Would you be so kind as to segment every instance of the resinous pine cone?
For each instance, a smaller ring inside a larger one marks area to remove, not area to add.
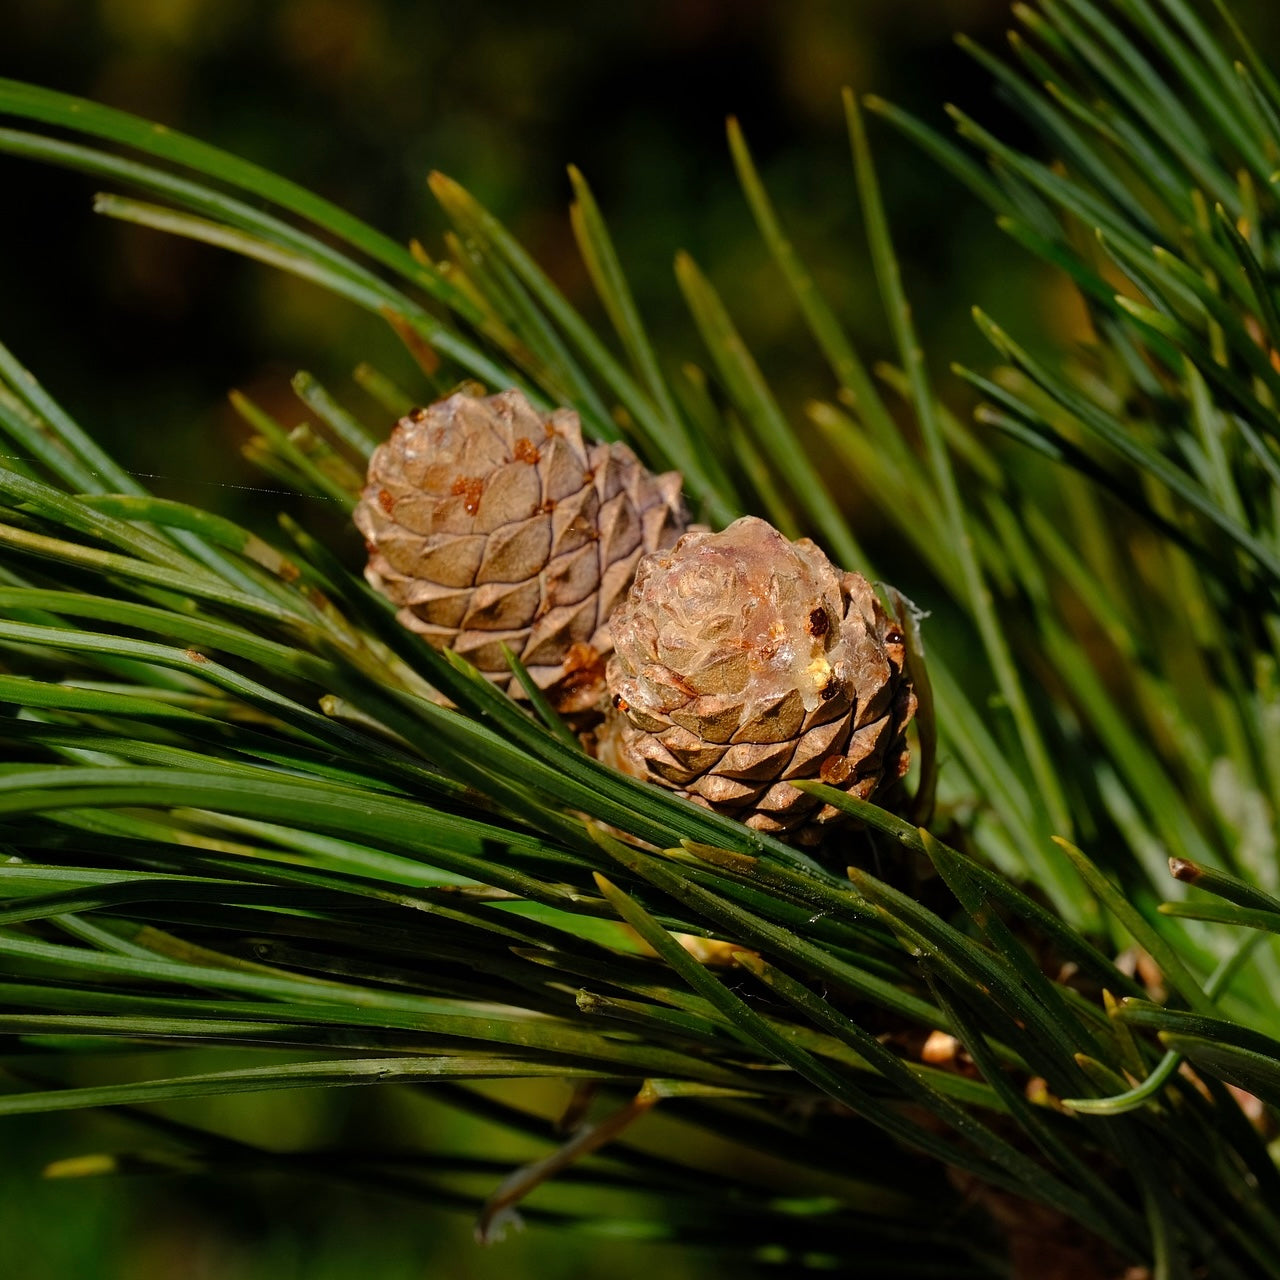
[[[864,799],[904,776],[910,758],[904,735],[917,703],[904,669],[904,638],[898,622],[885,613],[869,581],[854,572],[840,573],[808,538],[792,543],[765,521],[746,516],[719,533],[690,531],[672,549],[644,557],[628,596],[612,617],[614,655],[607,667],[613,709],[600,735],[600,757],[631,775],[648,779],[757,828],[799,843],[814,844],[839,811],[790,785],[789,779],[818,778]]]
[[[560,712],[588,712],[604,694],[604,660],[610,651],[609,617],[629,587],[641,555],[670,545],[689,525],[678,473],[653,476],[623,444],[584,444],[577,414],[564,408],[544,416],[517,390],[483,398],[458,394],[407,415],[373,454],[354,521],[368,542],[367,580],[399,607],[398,619],[439,649],[452,648],[504,688],[513,682],[501,645],[515,652]]]

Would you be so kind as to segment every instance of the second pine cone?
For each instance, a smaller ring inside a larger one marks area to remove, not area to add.
[[[818,778],[864,799],[902,778],[910,761],[905,735],[917,703],[905,671],[902,628],[883,609],[869,581],[854,572],[840,573],[808,538],[792,543],[765,521],[746,516],[719,533],[690,531],[672,548],[643,558],[630,592],[611,618],[614,655],[606,673],[614,709],[599,736],[599,756],[623,772],[658,783],[757,829],[813,845],[840,812],[789,784],[791,779]]]

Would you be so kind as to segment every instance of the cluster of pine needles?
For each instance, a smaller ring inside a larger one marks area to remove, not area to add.
[[[539,700],[520,704],[402,628],[361,577],[358,538],[326,544],[289,518],[269,540],[214,513],[152,495],[108,457],[7,349],[0,356],[0,993],[1,1115],[113,1106],[139,1125],[139,1152],[78,1168],[299,1172],[474,1211],[489,1237],[515,1212],[565,1228],[681,1241],[751,1268],[838,1269],[861,1276],[1121,1275],[1228,1280],[1280,1275],[1280,1180],[1269,1144],[1280,1094],[1280,855],[1280,310],[1280,84],[1219,3],[1206,14],[1188,0],[1044,0],[1016,6],[1008,58],[969,47],[1040,140],[1021,150],[955,109],[957,139],[878,100],[844,99],[865,232],[898,362],[868,370],[787,234],[736,123],[728,145],[761,238],[826,364],[804,412],[780,404],[710,279],[684,254],[675,273],[704,352],[655,350],[586,179],[573,170],[572,226],[611,334],[586,321],[496,219],[444,175],[430,184],[451,224],[442,256],[398,244],[277,174],[101,105],[0,81],[0,153],[72,168],[130,194],[99,194],[99,212],[252,256],[386,317],[420,364],[411,390],[362,367],[360,414],[304,373],[294,379],[304,423],[287,425],[240,396],[253,456],[280,484],[352,508],[369,452],[399,413],[471,381],[577,409],[590,436],[629,441],[651,467],[681,470],[699,516],[717,527],[746,512],[815,538],[841,566],[912,583],[948,626],[914,628],[931,677],[921,692],[914,811],[904,817],[827,790],[856,820],[816,858],[599,765]],[[954,371],[982,396],[975,416],[913,328],[864,128],[869,109],[989,205],[1012,243],[1070,276],[1089,313],[1091,342],[1048,358],[979,313],[995,368]],[[546,1144],[546,1157],[514,1171],[476,1151],[337,1147],[276,1151],[177,1119],[152,1105],[214,1094],[373,1084],[416,1090]],[[576,1120],[559,1136],[514,1084],[537,1077],[571,1082]],[[874,508],[901,560],[871,564],[847,519],[850,495]],[[671,1118],[661,1149],[638,1140],[654,1106]]]

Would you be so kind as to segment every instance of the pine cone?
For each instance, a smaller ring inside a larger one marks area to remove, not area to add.
[[[814,844],[839,811],[790,785],[788,779],[818,778],[864,799],[904,776],[910,759],[904,735],[917,701],[904,671],[904,635],[860,574],[838,572],[813,541],[790,542],[763,520],[746,516],[719,533],[689,532],[671,549],[642,559],[633,586],[611,621],[615,651],[606,675],[614,709],[599,736],[599,756],[623,772],[658,783],[764,832],[779,833],[798,843]]]
[[[484,398],[457,394],[403,418],[370,459],[367,483],[353,517],[370,550],[366,579],[400,608],[398,619],[438,648],[453,648],[503,688],[512,681],[501,644],[513,649],[558,710],[568,713],[590,710],[603,698],[604,659],[611,650],[608,619],[630,585],[641,554],[670,545],[689,525],[678,473],[653,476],[622,443],[584,445],[577,413],[562,408],[545,417],[517,390]]]

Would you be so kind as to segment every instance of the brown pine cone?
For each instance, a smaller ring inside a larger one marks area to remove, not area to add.
[[[608,618],[629,587],[641,554],[670,545],[689,525],[678,473],[653,476],[624,444],[584,444],[577,414],[564,408],[543,416],[517,390],[482,398],[457,394],[403,418],[370,459],[368,480],[353,518],[368,542],[367,580],[399,607],[399,620],[439,649],[452,648],[504,688],[512,682],[501,644],[516,652],[557,709],[567,713],[591,710],[603,697],[604,659],[611,650]]]
[[[818,778],[864,799],[904,776],[910,758],[904,735],[917,703],[905,670],[902,628],[881,606],[870,583],[856,573],[839,573],[813,541],[790,542],[764,520],[746,516],[719,533],[689,532],[670,550],[647,555],[641,562],[630,593],[612,617],[614,652],[606,674],[614,709],[599,736],[599,756],[622,771],[657,783],[765,832],[780,833],[798,843],[814,844],[840,812],[790,785],[788,779]]]

